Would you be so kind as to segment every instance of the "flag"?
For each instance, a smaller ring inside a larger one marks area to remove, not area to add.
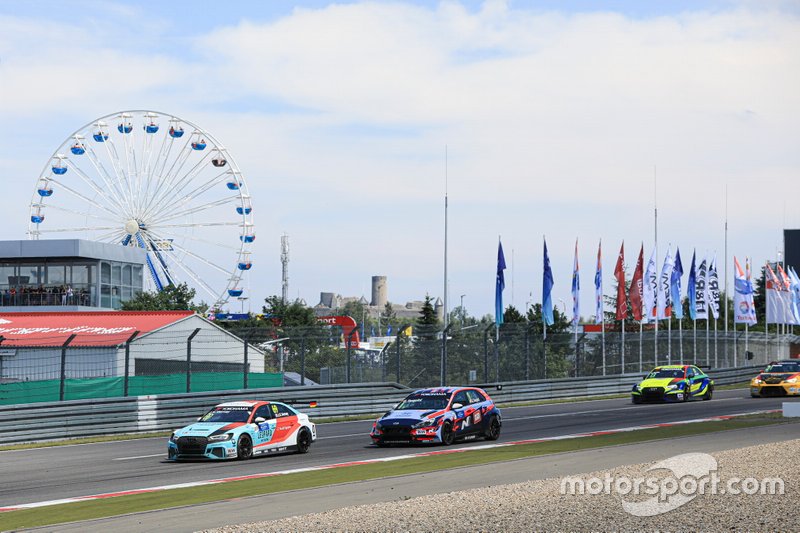
[[[766,303],[766,323],[785,323],[785,311],[784,306],[780,297],[781,286],[780,282],[771,267],[767,262],[765,269],[764,275],[766,279],[765,281]]]
[[[795,315],[795,323],[800,325],[800,278],[797,274],[793,267],[788,267],[788,273],[790,281],[790,289],[795,310],[799,313]]]
[[[601,246],[601,240],[598,247],[597,262],[595,280],[596,295],[596,300],[595,323],[598,324],[602,323],[604,319],[603,314],[602,276]]]
[[[573,315],[572,321],[574,326],[577,327],[580,315],[579,302],[580,283],[579,278],[578,244],[577,238],[576,240],[574,259],[574,264],[572,280]]]
[[[734,324],[742,323],[750,325],[755,325],[754,314],[754,309],[752,308],[753,290],[752,284],[741,267],[734,255],[734,299],[733,303],[734,311]]]
[[[707,290],[707,303],[710,314],[715,320],[719,318],[720,314],[720,302],[719,283],[716,262],[716,255],[708,267]]]
[[[748,303],[751,316],[751,321],[754,326],[757,322],[757,318],[755,306],[754,301],[754,292],[752,283],[751,278],[751,263],[748,257],[746,261],[746,279],[749,286],[751,290],[751,294],[747,298]]]
[[[672,310],[671,286],[671,282],[673,267],[673,259],[671,255],[671,247],[668,247],[660,276],[657,297],[657,319],[670,319]]]
[[[687,294],[689,313],[690,318],[694,321],[697,317],[696,312],[696,274],[697,276],[696,267],[696,253],[693,249],[693,254],[687,284]]]
[[[391,336],[392,334],[393,329],[390,323],[387,327],[386,336]]]
[[[705,258],[700,263],[697,271],[695,287],[695,309],[696,319],[708,319],[707,288],[707,262]]]
[[[643,315],[642,311],[643,307],[643,246],[642,244],[633,275],[629,292],[629,296],[633,317],[635,320],[640,321],[643,319]]]
[[[624,241],[621,246],[617,262],[615,268],[614,273],[617,283],[616,314],[616,320],[623,320],[627,318],[627,303],[625,295],[624,245]]]
[[[375,337],[375,330],[374,326],[371,326],[371,336],[374,337]]]
[[[793,279],[784,270],[780,264],[777,265],[778,275],[780,276],[784,290],[788,291],[785,296],[786,306],[789,310],[787,316],[790,320],[787,324],[796,324],[800,323],[800,310],[798,310],[793,284]]]
[[[643,291],[643,321],[647,322],[651,319],[655,319],[656,315],[655,313],[658,289],[658,276],[655,261],[655,256],[656,250],[654,249],[649,260],[645,273]]]
[[[546,241],[544,241],[544,249],[543,264],[544,262],[543,279],[542,320],[545,325],[554,325],[553,306],[551,293],[554,282],[546,245]]]
[[[498,242],[497,269],[496,277],[495,322],[497,327],[503,324],[503,306],[502,295],[505,285],[503,272],[506,268],[502,246],[501,242]]]
[[[672,302],[673,316],[678,319],[684,318],[683,309],[681,298],[681,278],[683,274],[683,269],[679,251],[679,248],[676,248],[676,252],[671,279],[671,288]]]

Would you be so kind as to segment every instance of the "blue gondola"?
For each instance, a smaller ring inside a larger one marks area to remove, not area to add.
[[[39,188],[37,191],[41,198],[42,197],[48,197],[52,195],[53,193],[53,189],[51,188]]]
[[[58,163],[60,164],[52,166],[52,172],[57,175],[61,175],[65,174],[68,170],[66,166],[61,166],[61,162]]]
[[[159,126],[153,122],[149,123],[144,128],[146,132],[152,134],[157,132],[159,128]]]
[[[174,127],[170,127],[169,134],[171,137],[175,138],[179,138],[184,134],[184,130],[181,128],[175,129]]]
[[[44,221],[44,215],[32,215],[31,218],[31,222],[36,224],[41,223]]]
[[[75,155],[83,155],[85,152],[85,147],[80,143],[75,143],[71,148],[71,152]]]
[[[241,185],[239,182],[231,181],[233,182],[229,182],[226,184],[229,189],[232,190],[239,190]]]
[[[240,262],[238,265],[239,270],[245,271],[251,269],[253,263],[249,262]]]
[[[254,242],[255,238],[255,235],[240,235],[240,240],[245,243],[250,243]]]
[[[97,142],[105,142],[108,138],[108,134],[104,132],[100,131],[98,132],[93,134],[93,139]]]
[[[244,207],[240,206],[236,208],[236,212],[240,215],[246,215],[251,213],[252,209],[251,207]]]
[[[129,124],[120,123],[117,128],[120,133],[128,134],[132,132],[133,126]]]
[[[205,149],[206,147],[206,143],[202,138],[200,141],[196,141],[191,143],[191,145],[194,150],[201,151]]]
[[[235,289],[229,289],[228,292],[229,296],[234,297],[238,297],[242,295],[243,293],[243,289],[237,288],[233,288]]]

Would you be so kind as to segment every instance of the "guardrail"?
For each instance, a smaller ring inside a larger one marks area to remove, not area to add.
[[[93,436],[168,431],[193,422],[199,415],[219,403],[247,399],[261,398],[285,402],[315,417],[330,417],[381,413],[389,409],[412,390],[396,383],[347,384],[345,385],[292,387],[101,399],[0,406],[0,444],[5,444]],[[633,384],[642,378],[640,373],[600,377],[570,378],[521,382],[510,382],[482,385],[499,404],[557,398],[594,396],[629,392]],[[741,367],[711,372],[717,385],[742,382],[759,371],[761,367]]]

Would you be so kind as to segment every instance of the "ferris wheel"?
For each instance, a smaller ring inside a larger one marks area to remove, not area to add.
[[[251,268],[250,247],[255,239],[252,203],[244,177],[227,149],[210,133],[187,121],[166,113],[139,110],[114,113],[90,122],[68,137],[55,151],[39,176],[30,206],[29,238],[56,237],[76,237],[140,248],[146,251],[146,289],[157,290],[184,282],[195,288],[200,299],[210,303],[212,309],[219,309],[231,298],[242,298],[244,274]]]

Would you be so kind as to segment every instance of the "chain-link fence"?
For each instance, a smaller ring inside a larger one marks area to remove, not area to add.
[[[76,399],[274,387],[289,385],[395,382],[411,387],[516,381],[645,372],[658,364],[693,363],[713,369],[747,365],[764,365],[771,360],[788,358],[800,354],[800,337],[788,335],[766,337],[763,333],[708,331],[638,331],[541,335],[526,323],[509,323],[496,330],[493,324],[470,326],[461,329],[424,326],[414,326],[411,336],[406,329],[377,348],[367,350],[338,326],[233,328],[230,335],[215,328],[152,333],[116,346],[93,345],[90,337],[78,335],[61,344],[33,346],[20,346],[15,338],[0,341],[0,405]]]

